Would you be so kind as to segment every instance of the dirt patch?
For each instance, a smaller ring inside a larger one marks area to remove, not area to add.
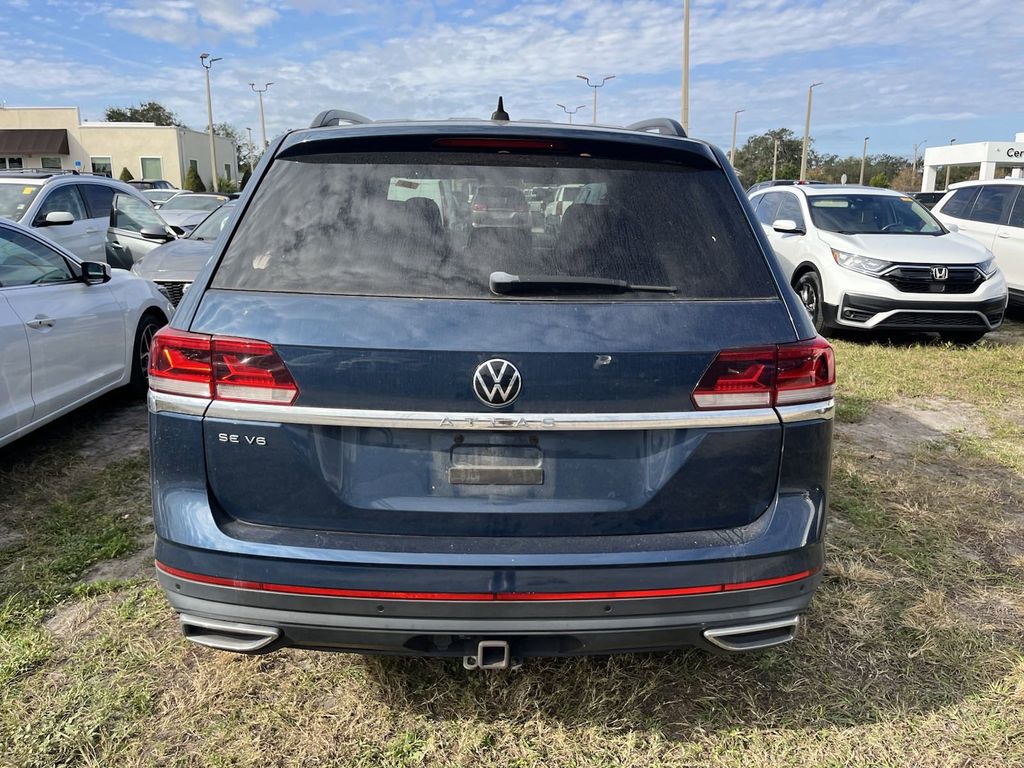
[[[104,581],[132,579],[147,575],[152,565],[153,560],[152,545],[152,536],[148,536],[147,541],[148,545],[139,551],[125,557],[100,562],[88,569],[79,581],[83,583],[91,583]]]
[[[837,423],[836,428],[839,436],[875,457],[890,458],[909,458],[927,444],[942,441],[955,434],[965,434],[984,437],[989,435],[983,416],[975,407],[967,403],[937,398],[919,398],[915,399],[900,399],[890,403],[872,405],[864,419],[857,423]]]
[[[1013,631],[1018,634],[1024,631],[1024,596],[1020,592],[998,587],[981,587],[972,590],[966,594],[956,597],[953,601],[953,609],[961,616],[963,621],[983,631]]]
[[[145,403],[132,403],[111,413],[88,434],[78,452],[81,457],[97,460],[101,466],[135,454],[148,447],[148,423]]]
[[[58,608],[51,617],[44,622],[44,627],[63,641],[89,632],[93,620],[110,605],[120,598],[115,595],[105,595],[95,598],[69,603]]]
[[[24,539],[24,534],[18,531],[0,525],[0,551],[14,546]]]

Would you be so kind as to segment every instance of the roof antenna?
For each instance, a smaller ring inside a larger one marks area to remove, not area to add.
[[[510,116],[505,110],[503,104],[503,99],[500,95],[499,97],[496,111],[493,112],[491,116],[491,120],[502,121],[510,121]]]

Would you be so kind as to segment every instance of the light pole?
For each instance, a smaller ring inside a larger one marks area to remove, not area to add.
[[[949,189],[950,177],[950,165],[947,160],[945,172],[945,182],[944,189],[947,190]],[[950,146],[957,140],[954,138],[949,140]]]
[[[607,81],[616,77],[615,75],[605,76],[600,83],[592,83],[587,75],[580,74],[576,77],[585,81],[587,85],[593,89],[593,112],[592,123],[596,125],[597,121],[597,102],[598,98],[597,93],[597,89],[603,87]]]
[[[253,144],[252,135],[252,130],[251,126],[246,128],[248,139],[248,160],[250,175],[254,168],[255,149]]]
[[[927,139],[922,141],[914,144],[912,167],[912,172],[916,180],[917,166],[917,162],[919,154],[919,148],[924,146],[927,142]]]
[[[777,136],[774,140],[773,163],[772,180],[775,181],[777,177],[777,165],[779,142]]]
[[[683,23],[682,60],[682,105],[681,120],[684,130],[689,134],[689,85],[690,25],[690,0],[683,0]]]
[[[810,125],[812,106],[813,88],[823,84],[822,82],[811,83],[808,89],[807,107],[801,159],[800,180],[806,180],[807,160],[810,135]]]
[[[736,139],[738,119],[738,115],[746,111],[745,109],[735,110],[732,131],[732,140],[730,154],[729,156],[730,164],[734,166],[736,143]]]
[[[219,191],[217,167],[216,163],[214,129],[212,107],[211,85],[210,80],[210,70],[214,62],[222,60],[222,57],[211,58],[210,53],[202,53],[200,56],[201,63],[205,70],[207,103],[208,111],[208,123],[209,145],[212,174],[212,185],[214,193]]]
[[[273,82],[266,82],[262,89],[256,88],[255,83],[250,83],[251,89],[258,95],[259,107],[259,113],[261,132],[262,143],[261,148],[261,153],[267,148],[268,144],[265,125],[263,99],[263,93],[267,92],[270,86],[274,84]]]
[[[859,184],[863,186],[865,182],[865,170],[867,150],[868,141],[870,137],[864,137],[864,138],[861,167],[860,170]]]
[[[587,105],[579,105],[571,110],[562,104],[555,104],[559,107],[568,115],[568,120],[570,125],[573,124],[573,115],[577,113],[581,109]]]

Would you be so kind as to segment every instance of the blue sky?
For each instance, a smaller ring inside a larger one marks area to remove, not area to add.
[[[322,108],[342,107],[376,117],[488,116],[499,93],[512,117],[565,118],[555,104],[587,105],[577,116],[589,120],[590,92],[575,74],[617,75],[600,93],[600,122],[619,123],[680,112],[682,2],[647,0],[567,0],[559,3],[446,0],[423,2],[296,0],[0,0],[0,99],[8,105],[78,105],[85,119],[101,119],[104,107],[156,99],[197,128],[206,122],[201,50],[224,58],[213,67],[214,118],[258,133],[257,102],[247,83],[274,81],[265,102],[269,135],[306,124]],[[871,135],[870,151],[910,155],[914,143],[1007,139],[1024,130],[1024,84],[1020,0],[693,0],[691,56],[691,133],[728,147],[734,110],[741,108],[739,138],[783,125],[802,135],[807,84],[817,80],[812,131],[819,151],[859,155],[863,136]]]

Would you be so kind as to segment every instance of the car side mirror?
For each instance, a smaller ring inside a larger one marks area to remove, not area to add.
[[[75,220],[73,215],[69,212],[58,211],[54,211],[46,214],[43,220],[39,225],[44,226],[60,226],[73,224]]]
[[[772,227],[774,231],[784,234],[805,234],[805,229],[797,225],[797,224],[794,220],[782,219],[778,219],[773,222]]]
[[[139,233],[143,238],[151,240],[168,241],[174,239],[174,235],[173,235],[165,229],[160,227],[143,227]]]
[[[173,233],[179,237],[183,237],[186,233],[185,230],[181,227],[174,225],[169,225],[169,227]]]
[[[110,281],[111,277],[111,269],[109,264],[101,262],[92,262],[86,261],[81,263],[82,277],[82,281],[88,285],[101,284]]]
[[[954,223],[949,223],[945,224],[947,231],[954,233],[959,232],[959,226]]]

